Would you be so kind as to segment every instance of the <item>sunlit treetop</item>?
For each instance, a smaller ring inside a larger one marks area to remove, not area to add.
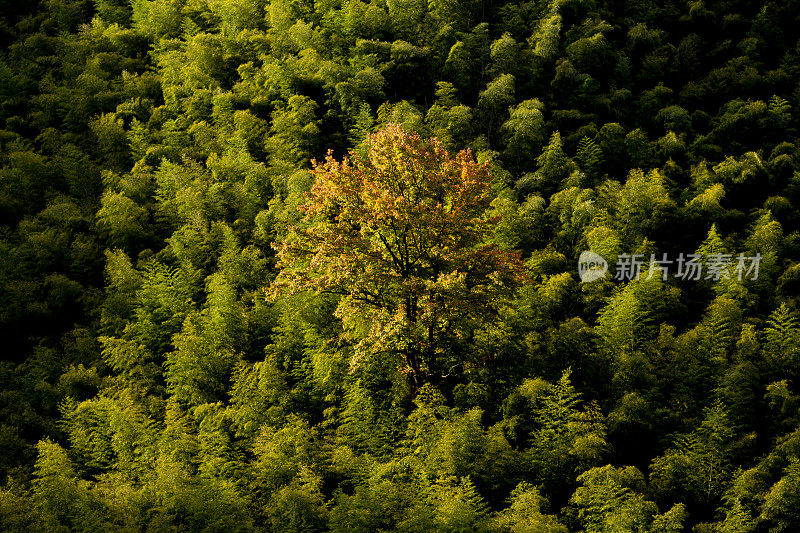
[[[525,279],[519,256],[489,243],[489,237],[498,218],[485,215],[494,196],[492,177],[486,164],[477,163],[468,150],[452,156],[437,139],[427,139],[405,132],[400,126],[392,125],[368,137],[362,156],[355,152],[338,161],[330,153],[325,163],[314,163],[315,182],[301,209],[306,215],[300,226],[291,228],[286,239],[277,246],[281,271],[271,289],[272,294],[309,290],[342,295],[337,311],[350,338],[358,342],[352,364],[373,353],[390,351],[403,357],[401,369],[409,373],[416,385],[438,373],[454,354],[447,347],[472,334],[485,320],[495,314],[506,297]]]

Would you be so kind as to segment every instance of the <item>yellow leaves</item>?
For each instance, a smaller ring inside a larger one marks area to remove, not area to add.
[[[720,202],[725,194],[724,186],[720,183],[715,183],[707,188],[690,201],[688,205],[691,206],[695,206],[704,211],[713,212],[711,213],[717,212],[721,209]]]
[[[653,170],[645,174],[641,169],[636,169],[631,172],[621,192],[622,210],[632,209],[635,206],[644,209],[651,209],[657,206],[667,206],[673,203],[666,190],[664,176],[657,170]]]
[[[338,162],[330,153],[324,163],[314,163],[315,182],[301,207],[306,216],[277,247],[281,272],[270,290],[275,294],[304,290],[333,292],[343,296],[336,314],[345,323],[348,337],[359,342],[354,359],[355,364],[368,353],[383,350],[405,353],[407,361],[418,374],[423,366],[409,354],[413,351],[437,352],[446,329],[453,335],[453,325],[465,320],[471,322],[494,312],[496,304],[525,278],[518,256],[484,244],[490,239],[498,219],[485,216],[493,198],[492,177],[486,164],[478,164],[468,151],[451,156],[437,139],[426,140],[394,124],[368,137],[363,156],[353,152]]]

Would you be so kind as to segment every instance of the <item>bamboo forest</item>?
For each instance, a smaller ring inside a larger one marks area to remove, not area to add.
[[[0,532],[15,532],[798,533],[800,522],[800,2],[727,0],[0,0]]]

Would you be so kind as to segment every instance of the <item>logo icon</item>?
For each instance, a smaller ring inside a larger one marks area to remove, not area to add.
[[[579,276],[582,282],[587,283],[592,282],[603,277],[608,269],[608,264],[604,258],[598,254],[592,251],[586,250],[581,253],[578,262],[578,270]]]

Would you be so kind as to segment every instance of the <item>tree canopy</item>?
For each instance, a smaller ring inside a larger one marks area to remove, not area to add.
[[[342,320],[346,336],[354,343],[351,367],[378,350],[402,355],[402,371],[409,373],[415,390],[431,378],[435,380],[453,363],[463,363],[452,354],[498,311],[526,277],[517,253],[505,251],[489,239],[498,217],[486,216],[494,192],[488,165],[476,163],[468,150],[451,157],[439,140],[423,140],[419,135],[406,133],[398,125],[391,125],[365,140],[364,155],[354,153],[338,162],[330,154],[325,162],[313,166],[314,184],[299,210],[306,215],[299,225],[291,227],[278,249],[279,273],[271,291],[313,290],[342,296],[334,314]]]
[[[0,18],[0,531],[515,532],[791,532],[800,530],[800,95],[800,3],[788,1],[432,0],[5,0]],[[599,255],[608,268],[586,277],[578,270]]]

